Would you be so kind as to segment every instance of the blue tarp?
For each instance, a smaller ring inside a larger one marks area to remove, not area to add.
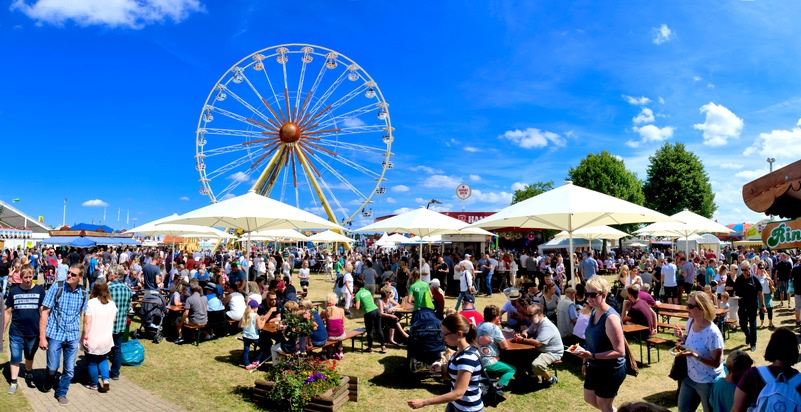
[[[79,230],[94,231],[98,231],[98,229],[102,229],[103,232],[110,233],[114,232],[114,229],[108,226],[104,225],[99,225],[80,223],[70,227],[70,230]]]
[[[120,237],[116,238],[94,237],[80,237],[66,236],[64,237],[53,237],[43,240],[42,243],[50,245],[66,245],[76,247],[90,247],[98,245],[141,245],[140,241],[130,238],[124,238]]]

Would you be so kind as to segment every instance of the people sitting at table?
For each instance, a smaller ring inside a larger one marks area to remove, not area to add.
[[[251,300],[255,300],[261,304],[264,300],[264,296],[260,293],[256,282],[250,281],[247,285],[248,288],[247,293],[247,301]],[[229,289],[235,287],[239,288],[238,283],[230,283]],[[277,307],[282,307],[281,303],[280,294],[278,296],[278,302]],[[242,290],[241,288],[237,290]]]
[[[650,293],[651,284],[643,284],[640,290],[638,295],[639,299],[643,300],[651,307],[656,306],[656,301]]]
[[[477,342],[479,347],[480,361],[490,376],[499,376],[498,382],[502,387],[506,387],[517,371],[515,367],[500,361],[500,350],[504,350],[508,348],[508,342],[503,335],[500,326],[500,309],[494,305],[489,305],[484,308],[484,317],[485,321],[478,326],[477,331]]]
[[[241,317],[240,323],[243,333],[243,342],[244,346],[243,359],[245,369],[250,370],[258,367],[261,351],[261,347],[259,347],[259,332],[263,327],[265,321],[263,317],[258,316],[257,312],[259,305],[255,300],[250,300],[244,313]],[[256,350],[252,359],[256,359],[251,363],[250,351],[250,346],[254,346]]]
[[[523,296],[528,303],[529,304],[541,305],[542,295],[535,283],[531,282],[533,283],[528,283],[523,285],[526,292]]]
[[[657,317],[656,313],[651,308],[644,300],[639,299],[639,289],[633,284],[626,287],[627,299],[623,302],[622,321],[627,324],[632,324],[646,326],[649,328],[649,336],[656,333]]]
[[[184,304],[184,310],[183,315],[176,326],[178,337],[175,341],[177,345],[185,342],[182,333],[184,324],[199,326],[205,326],[208,321],[208,301],[201,295],[202,289],[197,281],[192,281],[189,286],[191,293]]]
[[[278,289],[279,301],[287,302],[288,301],[293,301],[298,302],[297,292],[295,286],[291,282],[291,276],[286,276],[286,274],[283,278],[283,282],[278,282]]]
[[[541,304],[543,311],[545,315],[552,323],[556,324],[557,319],[556,312],[559,302],[559,297],[556,293],[556,285],[553,283],[547,283],[547,279],[543,289],[543,295],[541,300]],[[548,279],[550,278],[548,277],[545,278]]]
[[[544,314],[541,307],[536,305],[531,305],[526,308],[526,316],[530,319],[531,325],[528,329],[520,334],[516,334],[512,341],[534,346],[537,352],[537,356],[532,363],[532,372],[536,375],[535,379],[542,378],[544,384],[549,386],[558,382],[557,376],[551,376],[548,372],[548,368],[556,361],[561,359],[564,351],[563,343],[558,329]]]
[[[406,340],[410,336],[404,331],[400,324],[398,316],[394,314],[395,308],[400,307],[398,303],[391,298],[392,292],[391,286],[384,286],[380,291],[381,298],[377,301],[382,319],[382,324],[385,325],[388,332],[388,343],[395,345],[399,345],[395,340],[395,332],[398,331]]]
[[[224,299],[224,303],[227,308],[226,315],[227,319],[237,321],[241,320],[246,310],[245,297],[240,293],[236,287],[232,287],[228,296]],[[260,302],[253,300],[258,308]]]
[[[463,309],[459,313],[471,322],[474,326],[480,325],[484,320],[482,314],[476,310],[475,303],[475,296],[469,293],[463,296]],[[446,310],[445,316],[447,317],[448,314]]]
[[[272,361],[274,365],[278,363],[279,355],[296,355],[304,351],[306,346],[306,336],[291,336],[285,327],[282,334],[284,339],[272,346],[271,351]],[[283,307],[283,314],[293,313],[297,313],[302,311],[297,302],[293,301],[287,301]]]
[[[326,295],[326,307],[321,316],[325,322],[325,326],[328,334],[328,340],[339,341],[332,349],[332,358],[339,360],[343,359],[343,350],[341,342],[345,339],[346,335],[344,328],[344,323],[345,313],[343,308],[337,306],[339,298],[335,293],[331,292]]]
[[[169,305],[176,306],[180,306],[184,304],[184,302],[188,296],[187,291],[188,286],[188,282],[175,282],[171,291],[170,292],[170,296]]]
[[[508,299],[501,309],[500,316],[507,314],[507,325],[516,331],[519,331],[526,327],[530,326],[530,322],[525,315],[525,307],[527,303],[525,299],[521,299],[522,295],[518,289],[512,288],[504,291]]]
[[[578,318],[578,311],[574,302],[576,293],[576,290],[572,287],[568,287],[565,292],[557,307],[556,325],[557,325],[564,343],[568,345],[571,344],[564,341],[570,337]]]
[[[217,295],[216,291],[216,287],[213,285],[206,285],[203,289],[205,293],[205,297],[208,303],[208,311],[224,311],[225,307],[222,302]]]
[[[258,308],[258,314],[262,319],[264,323],[270,323],[280,321],[280,308],[277,307],[277,295],[273,292],[268,292],[265,296],[264,300]],[[270,357],[271,353],[267,348],[272,348],[274,341],[280,341],[281,337],[280,333],[260,328],[259,337],[259,347],[262,348],[259,362],[262,363]]]
[[[311,342],[314,347],[321,347],[327,343],[328,339],[328,334],[325,323],[319,313],[315,308],[311,300],[306,298],[302,300],[300,305],[302,309],[311,315],[313,320],[315,323],[315,328],[310,336]]]
[[[392,285],[392,279],[388,278],[383,279],[383,284],[382,288],[387,287],[391,289],[392,293],[390,297],[393,301],[398,302],[400,302],[398,292],[395,286]],[[400,305],[400,303],[397,304]]]

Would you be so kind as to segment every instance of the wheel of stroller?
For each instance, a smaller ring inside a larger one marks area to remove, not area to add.
[[[133,330],[135,331],[131,332],[131,337],[134,339],[138,339],[139,337],[139,331],[137,330]]]
[[[157,333],[153,340],[153,342],[157,344],[161,342],[163,340],[163,336],[161,333]]]

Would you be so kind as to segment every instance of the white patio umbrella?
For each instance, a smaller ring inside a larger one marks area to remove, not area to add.
[[[308,237],[308,240],[317,243],[335,243],[339,242],[346,243],[351,243],[355,241],[354,239],[348,237],[338,233],[328,230]]]
[[[169,221],[169,223],[190,224],[241,229],[248,235],[259,230],[276,229],[309,229],[313,228],[346,230],[344,228],[321,217],[297,208],[255,193],[252,189],[246,194],[221,201],[181,215]],[[248,238],[247,247],[248,255],[250,251],[250,238]]]
[[[393,234],[388,236],[385,241],[388,243],[395,245],[399,243],[405,242],[409,240],[409,238],[399,233],[395,233]]]
[[[275,229],[271,230],[263,230],[251,233],[250,236],[251,240],[257,240],[278,241],[283,240],[304,241],[308,240],[308,237],[293,229]]]
[[[674,220],[663,214],[621,199],[574,185],[571,181],[567,181],[564,185],[510,206],[469,226],[485,228],[485,229],[511,227],[537,229],[567,230],[571,257],[573,252],[572,238],[577,229],[591,226],[663,221]],[[575,273],[577,268],[571,262],[571,272]],[[575,287],[575,276],[570,276]]]
[[[689,244],[687,241],[690,236],[703,233],[733,233],[731,229],[712,220],[685,209],[685,210],[670,216],[675,221],[669,222],[656,222],[634,232],[637,234],[647,234],[653,236],[658,236],[685,239],[685,249],[689,249]],[[684,251],[689,255],[689,250]]]
[[[128,232],[150,235],[168,235],[173,238],[172,247],[172,253],[175,253],[175,237],[202,238],[231,239],[236,237],[221,230],[207,226],[183,224],[172,224],[165,223],[178,217],[177,213],[169,216],[135,227],[127,231]]]
[[[405,232],[414,234],[421,237],[442,234],[451,234],[458,233],[467,227],[466,223],[438,212],[432,211],[421,207],[371,224],[354,231],[364,233],[387,232]],[[422,262],[419,262],[420,269],[422,269]],[[420,243],[421,247],[422,252],[422,243]]]
[[[610,239],[617,240],[631,235],[627,233],[605,225],[599,226],[591,226],[582,228],[574,231],[572,236],[575,238],[582,238],[588,240],[590,244],[590,248],[592,248],[592,241],[596,239]],[[569,238],[570,234],[566,231],[561,231],[554,237],[557,239],[562,239]]]

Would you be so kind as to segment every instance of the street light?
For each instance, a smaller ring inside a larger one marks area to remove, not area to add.
[[[426,209],[429,209],[429,206],[432,204],[443,204],[442,202],[436,199],[433,199],[429,201],[426,206]]]
[[[772,166],[776,159],[771,157],[769,157],[765,160],[769,163],[769,169],[771,173],[772,171]]]

